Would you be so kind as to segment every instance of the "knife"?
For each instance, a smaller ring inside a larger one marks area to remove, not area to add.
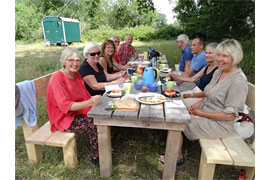
[[[151,97],[155,97],[155,95],[150,95],[152,96],[148,95],[150,96],[141,96],[137,98],[146,98]]]
[[[106,110],[104,111],[116,110],[116,108],[114,107],[109,107],[104,109]]]

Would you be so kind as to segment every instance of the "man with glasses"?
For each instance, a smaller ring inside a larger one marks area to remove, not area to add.
[[[118,53],[120,58],[120,62],[122,65],[126,65],[127,64],[129,60],[133,61],[138,58],[138,55],[134,47],[131,45],[133,41],[133,37],[132,34],[128,34],[126,37],[125,42],[119,45],[118,49]],[[134,56],[132,59],[131,56],[134,55]]]
[[[189,44],[188,45],[189,38],[186,34],[182,34],[177,37],[177,45],[181,50],[182,48],[181,55],[181,56],[179,64],[179,71],[183,73],[188,71],[186,70],[188,70],[191,63],[192,57],[193,59],[193,54],[191,52],[191,48]]]

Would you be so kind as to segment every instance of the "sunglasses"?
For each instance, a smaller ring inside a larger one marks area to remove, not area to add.
[[[94,56],[98,55],[98,57],[101,53],[99,50],[98,52],[88,53],[90,56]]]

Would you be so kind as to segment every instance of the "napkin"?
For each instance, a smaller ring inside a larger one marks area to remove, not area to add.
[[[120,85],[108,85],[106,86],[105,87],[105,91],[107,92],[113,90],[120,90],[122,89],[118,86]]]
[[[186,107],[182,100],[174,100],[171,102],[166,102],[166,106],[167,106],[171,108],[186,108]]]

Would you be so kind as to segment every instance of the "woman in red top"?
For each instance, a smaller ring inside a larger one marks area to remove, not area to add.
[[[77,49],[71,48],[67,48],[63,50],[61,57],[60,62],[63,68],[58,71],[52,75],[48,85],[46,101],[47,103],[47,108],[52,132],[56,130],[62,131],[71,132],[82,134],[86,134],[89,136],[90,148],[90,152],[92,153],[91,160],[94,164],[98,165],[98,153],[97,132],[96,127],[93,122],[93,118],[87,116],[87,112],[94,106],[98,105],[100,101],[100,95],[94,96],[91,97],[85,87],[84,82],[82,78],[78,72],[81,62],[80,54]]]

